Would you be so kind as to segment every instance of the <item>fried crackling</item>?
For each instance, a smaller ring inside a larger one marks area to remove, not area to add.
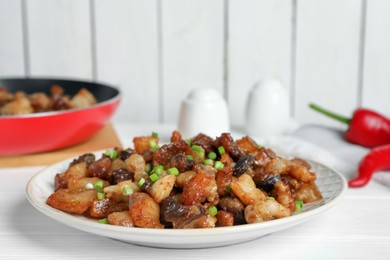
[[[87,211],[92,204],[98,193],[94,190],[88,190],[76,193],[72,193],[65,189],[59,189],[48,197],[46,203],[50,206],[57,209],[70,213],[78,214],[80,215]]]
[[[79,108],[77,109],[88,107],[97,103],[97,102],[93,94],[85,88],[81,88],[77,93],[70,101],[70,106],[73,108]]]
[[[115,212],[108,214],[107,220],[109,224],[119,226],[129,227],[133,227],[134,225],[134,224],[131,218],[130,214],[128,210],[125,211]]]
[[[152,186],[149,192],[149,193],[154,200],[155,202],[159,203],[170,195],[175,184],[176,177],[173,175],[166,175],[160,179],[155,182]]]
[[[148,194],[139,192],[134,192],[129,197],[129,212],[132,220],[135,226],[145,228],[163,228],[164,226],[160,222],[160,207]]]
[[[237,196],[241,201],[244,205],[249,205],[253,204],[257,201],[264,199],[266,196],[264,192],[257,188],[252,178],[247,174],[242,174],[238,179],[230,184],[230,186],[235,196]]]
[[[287,217],[291,215],[290,210],[286,208],[275,200],[271,199],[263,199],[258,201],[257,201],[252,205],[248,205],[245,209],[245,218],[247,223],[256,223],[276,219]]]

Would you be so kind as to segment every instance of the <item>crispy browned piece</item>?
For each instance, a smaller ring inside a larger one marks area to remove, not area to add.
[[[93,202],[89,209],[89,214],[91,217],[98,218],[103,218],[107,217],[110,213],[120,211],[128,210],[128,204],[126,203],[117,203],[111,198],[105,198],[100,200],[96,199]]]
[[[153,164],[156,165],[164,165],[168,164],[173,156],[177,154],[183,153],[189,148],[188,144],[184,141],[179,141],[181,142],[166,144],[162,146],[157,150],[155,151],[154,155]]]
[[[71,164],[70,166],[64,173],[58,174],[55,177],[55,190],[57,190],[61,188],[67,188],[69,180],[74,179],[82,178],[83,177],[87,177],[87,164],[84,162],[79,162],[81,163]]]
[[[241,155],[243,155],[243,153],[239,148],[239,147],[235,141],[233,139],[229,133],[224,133],[214,141],[214,146],[218,148],[219,146],[223,146],[225,150],[232,158],[236,160],[236,159],[240,158]]]
[[[114,225],[128,227],[133,227],[134,225],[134,224],[130,216],[130,214],[128,210],[125,211],[115,212],[109,214],[107,218],[109,224]]]
[[[192,139],[192,144],[195,145],[201,146],[204,149],[207,154],[213,151],[214,151],[213,143],[213,139],[210,137],[202,133],[200,133]]]
[[[250,205],[266,197],[265,193],[261,190],[257,188],[253,180],[250,176],[246,174],[242,174],[236,181],[231,183],[230,186],[234,194],[235,195],[241,200],[244,205]]]
[[[132,194],[129,198],[129,210],[130,216],[133,221],[134,225],[138,227],[149,228],[163,228],[163,226],[160,222],[160,207],[148,194],[144,193],[137,192]]]
[[[173,132],[171,138],[171,142],[174,143],[176,143],[182,141],[182,136],[180,132],[176,130],[174,131]]]
[[[34,112],[49,111],[50,111],[53,105],[53,101],[51,100],[49,96],[48,97],[45,93],[39,92],[37,93],[31,94],[29,97],[30,104],[34,111]]]
[[[97,103],[97,102],[94,96],[91,92],[84,88],[83,88],[78,91],[78,93],[70,100],[70,104],[71,108],[83,108],[91,106]]]
[[[216,225],[218,227],[233,226],[234,224],[234,217],[232,213],[223,210],[219,210],[216,216],[217,220]]]
[[[228,186],[230,189],[230,183],[233,182],[233,168],[230,166],[225,166],[224,168],[219,171],[218,172],[215,179],[216,179],[216,181],[218,189],[217,190],[220,197],[224,196],[228,194]]]
[[[251,138],[248,136],[246,136],[236,141],[237,144],[241,150],[242,151],[247,154],[250,153],[254,153],[258,150],[258,146],[256,142]]]
[[[33,109],[32,107],[29,99],[25,97],[19,97],[3,105],[0,109],[0,115],[20,115],[33,113]]]
[[[210,216],[204,207],[200,205],[189,205],[191,206],[180,204],[178,201],[178,196],[172,196],[162,201],[161,206],[161,212],[162,220],[169,223],[172,223],[173,228],[185,229],[186,228],[210,228],[215,227],[216,218]]]
[[[309,184],[305,184],[305,183],[300,186],[296,193],[296,198],[297,200],[301,200],[305,203],[309,203],[312,202],[317,201],[323,198],[322,195],[317,186],[315,183]]]
[[[80,215],[87,211],[92,204],[98,193],[94,190],[90,190],[84,191],[77,193],[72,193],[65,189],[59,189],[48,197],[46,203],[50,206],[57,209],[70,213],[78,214]]]
[[[217,185],[215,179],[213,175],[205,171],[197,171],[196,174],[183,189],[180,202],[184,205],[194,205],[202,203],[208,200],[208,202],[214,203],[218,201]]]
[[[158,145],[159,141],[158,137],[148,136],[141,136],[139,137],[135,137],[133,140],[135,150],[137,154],[141,154],[146,151],[151,149],[151,144],[153,143],[156,145]]]

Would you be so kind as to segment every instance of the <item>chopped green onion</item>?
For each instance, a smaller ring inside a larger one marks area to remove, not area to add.
[[[153,140],[149,140],[149,146],[152,148],[158,145],[157,144],[155,141],[156,140],[151,139]]]
[[[145,166],[145,169],[146,173],[150,173],[152,169],[151,163],[147,163]]]
[[[152,182],[157,182],[155,181],[159,180],[159,176],[158,175],[154,173],[155,174],[150,175],[149,177]]]
[[[214,165],[214,168],[218,170],[220,170],[224,168],[224,164],[222,162],[218,161],[216,161]]]
[[[229,183],[226,188],[226,192],[231,193],[232,191],[230,184],[231,183]]]
[[[198,156],[201,158],[203,158],[205,156],[205,152],[203,148],[200,146],[196,145],[192,145],[192,147],[191,147],[194,151],[198,152]]]
[[[199,158],[204,158],[205,156],[205,151],[203,150],[204,151],[199,151],[198,154]]]
[[[208,209],[209,212],[211,216],[215,216],[218,212],[217,208],[214,206],[210,206]]]
[[[159,166],[155,166],[151,172],[151,174],[157,174],[158,176],[164,171],[164,167],[161,165],[157,165]]]
[[[133,189],[132,188],[128,186],[124,186],[122,189],[122,194],[125,195],[129,195],[133,193]]]
[[[175,167],[169,169],[168,168],[167,173],[172,175],[177,176],[179,175],[179,170]]]
[[[145,182],[145,180],[146,179],[142,178],[138,181],[137,185],[138,187],[142,187],[142,186]]]
[[[185,141],[190,147],[192,144],[192,143],[191,139],[186,139]]]
[[[101,192],[98,192],[97,195],[98,200],[102,200],[105,199],[105,193]]]
[[[203,164],[206,165],[213,165],[213,160],[209,159],[207,159],[203,161]]]
[[[219,154],[222,155],[225,153],[225,150],[223,146],[219,146],[218,149]]]
[[[193,161],[194,160],[193,156],[189,155],[186,157],[188,160],[192,160]]]
[[[108,219],[106,218],[102,219],[101,219],[96,222],[103,224],[108,224]]]
[[[196,145],[192,145],[191,148],[194,150],[200,152],[205,150],[200,146]]]
[[[263,146],[261,145],[257,145],[257,149],[259,150],[263,148]]]
[[[271,196],[267,196],[266,198],[271,200],[275,200],[275,198]]]
[[[158,133],[156,132],[152,132],[152,137],[158,138],[156,137],[158,137]]]
[[[159,145],[154,141],[156,140],[151,140],[149,141],[149,145],[150,147],[152,152],[156,151],[159,147]]]
[[[302,210],[303,204],[304,204],[302,200],[295,200],[294,202],[295,206],[295,210],[296,212],[300,212]]]
[[[215,160],[217,156],[215,152],[211,152],[208,154],[208,158],[214,160]]]
[[[94,186],[94,189],[99,192],[101,192],[103,189],[103,182],[104,181],[100,180],[96,182]]]
[[[119,153],[115,150],[106,150],[105,153],[106,157],[107,155],[111,160],[115,160],[113,159],[117,158],[118,154]]]

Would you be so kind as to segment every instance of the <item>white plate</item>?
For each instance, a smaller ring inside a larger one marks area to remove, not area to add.
[[[120,240],[126,242],[145,246],[167,248],[202,248],[222,246],[234,244],[252,240],[293,226],[301,223],[329,209],[339,202],[345,193],[347,186],[344,177],[338,172],[323,165],[311,161],[313,171],[317,173],[317,178],[316,183],[323,195],[324,199],[316,203],[305,204],[301,213],[293,215],[289,217],[260,223],[243,225],[230,227],[222,227],[210,229],[188,229],[184,230],[162,229],[129,228],[97,223],[96,220],[92,220],[85,217],[68,214],[46,205],[46,200],[50,194],[54,192],[54,178],[57,173],[64,172],[72,158],[53,165],[36,174],[28,183],[26,192],[29,202],[37,209],[48,216],[71,227],[94,234]],[[101,151],[94,154],[100,155]]]

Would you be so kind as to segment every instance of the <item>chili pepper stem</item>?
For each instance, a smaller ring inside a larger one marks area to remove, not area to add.
[[[338,121],[347,124],[348,126],[351,121],[351,119],[345,117],[334,113],[327,110],[312,103],[308,105],[310,106],[309,107],[317,111],[318,112],[323,114]]]

